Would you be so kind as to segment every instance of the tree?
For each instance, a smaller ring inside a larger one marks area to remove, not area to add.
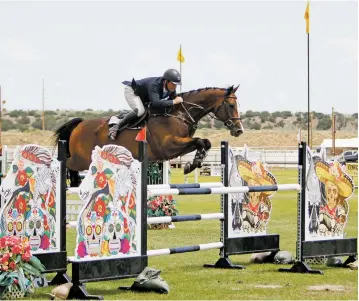
[[[27,115],[26,114],[23,110],[12,110],[14,111],[10,111],[9,114],[10,117],[17,118],[23,115]]]
[[[2,125],[1,127],[2,131],[7,131],[13,129],[14,129],[14,124],[11,120],[5,119],[2,120]]]
[[[281,120],[275,125],[282,128],[283,128],[285,124],[284,124],[283,120]]]
[[[20,124],[29,124],[30,122],[30,118],[28,116],[24,115],[22,116],[16,121]]]
[[[259,130],[261,129],[261,124],[256,122],[254,122],[250,127],[250,129]]]
[[[268,119],[271,115],[268,111],[264,111],[260,113],[261,123],[263,123],[268,120]]]
[[[328,115],[325,115],[324,118],[320,119],[318,123],[317,129],[320,130],[327,130],[331,128],[332,124],[332,122]]]
[[[271,116],[268,118],[269,123],[270,122],[275,123],[276,122],[275,117]]]
[[[247,112],[246,110],[245,116],[246,118],[250,118],[255,116],[253,111],[252,110],[248,110]]]
[[[278,111],[276,111],[271,114],[273,118],[282,117],[282,113]]]
[[[282,117],[285,119],[289,117],[293,116],[291,111],[283,111],[282,113]]]

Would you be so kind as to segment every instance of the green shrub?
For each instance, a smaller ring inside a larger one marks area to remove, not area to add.
[[[10,117],[17,118],[23,115],[26,115],[25,111],[21,110],[12,110],[14,111],[10,111],[9,114]]]
[[[6,131],[10,130],[15,129],[14,124],[11,120],[5,119],[4,120],[3,118],[1,127],[2,131]]]
[[[17,122],[20,124],[25,124],[23,125],[28,124],[30,123],[30,118],[27,116],[24,115],[22,116],[18,119],[17,118]]]
[[[256,122],[255,121],[252,125],[251,123],[250,129],[255,130],[260,130],[261,128],[261,124]]]

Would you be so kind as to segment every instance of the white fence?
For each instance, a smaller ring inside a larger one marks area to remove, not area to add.
[[[298,163],[298,149],[294,147],[293,148],[277,149],[251,148],[248,148],[248,159],[252,160],[255,159],[259,159],[263,162],[272,167],[276,166],[279,167],[296,167]],[[220,147],[212,147],[209,151],[205,160],[204,159],[204,164],[212,168],[221,161],[220,154]],[[170,162],[171,166],[176,166],[183,165],[187,162],[193,160],[195,153],[195,151],[188,154],[171,160]],[[243,148],[244,147],[234,147],[233,150],[242,152]]]

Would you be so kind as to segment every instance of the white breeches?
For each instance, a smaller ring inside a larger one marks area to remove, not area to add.
[[[145,110],[144,106],[139,96],[135,95],[134,91],[133,91],[132,87],[128,86],[126,86],[124,92],[125,98],[127,102],[132,110],[137,109],[138,111],[137,115],[138,117],[144,114]]]

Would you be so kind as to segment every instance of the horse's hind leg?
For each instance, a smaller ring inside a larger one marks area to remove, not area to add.
[[[70,187],[77,187],[79,186],[81,181],[80,180],[80,176],[78,171],[75,171],[68,169],[68,177],[70,180]]]

